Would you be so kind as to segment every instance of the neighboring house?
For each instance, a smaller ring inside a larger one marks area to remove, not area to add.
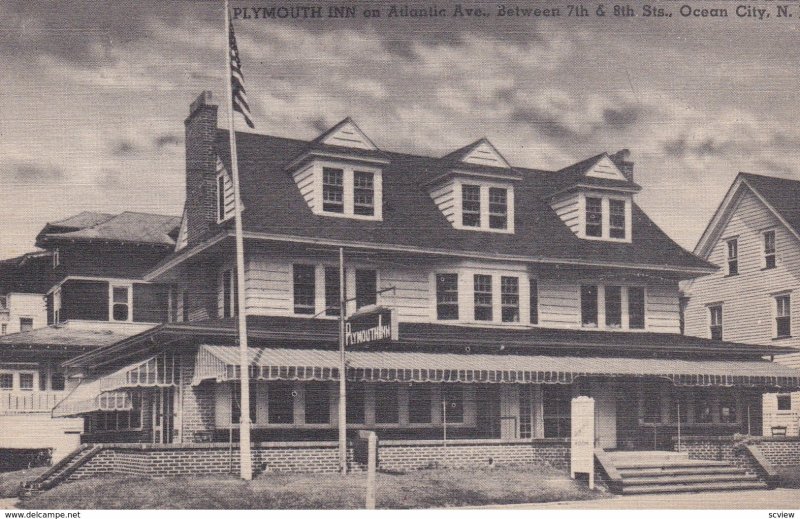
[[[697,255],[722,267],[718,272],[686,282],[683,287],[685,331],[688,335],[771,346],[777,348],[800,348],[800,255],[800,181],[743,173],[739,173],[694,249]],[[800,393],[781,392],[765,395],[763,407],[764,416],[763,435],[779,434],[800,435]],[[773,359],[787,366],[800,369],[800,357],[797,353],[781,355],[779,350]]]
[[[36,245],[46,250],[24,256],[15,269],[2,269],[0,286],[10,286],[13,291],[6,294],[9,307],[8,333],[0,337],[0,430],[0,449],[19,449],[52,448],[55,458],[61,457],[77,445],[84,426],[82,420],[52,420],[50,414],[54,406],[69,394],[62,363],[71,357],[115,342],[145,330],[167,319],[166,288],[142,280],[142,274],[160,261],[174,248],[180,218],[127,212],[117,215],[85,212],[62,221],[47,224],[37,237]],[[33,290],[32,294],[19,293],[22,289]]]
[[[597,419],[596,444],[604,448],[674,449],[676,434],[730,435],[761,430],[761,394],[779,388],[797,388],[800,378],[792,369],[761,359],[784,351],[779,344],[752,345],[679,335],[679,281],[716,272],[717,266],[682,249],[654,224],[634,200],[639,190],[627,152],[603,153],[563,169],[545,171],[511,166],[486,138],[439,158],[383,151],[349,118],[310,141],[243,133],[237,134],[245,248],[246,309],[238,309],[234,266],[233,199],[227,130],[217,130],[217,107],[206,92],[193,103],[186,124],[186,204],[175,251],[146,274],[144,280],[171,284],[169,322],[107,347],[88,352],[65,363],[83,382],[54,412],[60,416],[85,416],[91,425],[84,442],[189,443],[236,438],[240,419],[238,361],[234,314],[247,311],[252,379],[253,441],[331,440],[337,437],[338,321],[341,309],[349,316],[374,305],[391,309],[399,322],[399,338],[348,347],[347,428],[376,430],[382,439],[493,439],[495,445],[520,441],[562,449],[571,433],[571,398],[582,394],[595,398]],[[340,308],[339,248],[344,249],[345,310]]]

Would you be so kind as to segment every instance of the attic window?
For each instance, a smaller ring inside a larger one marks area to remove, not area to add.
[[[354,171],[354,214],[369,216],[374,215],[374,176],[371,172]]]
[[[344,173],[342,169],[324,167],[323,170],[323,210],[327,212],[344,213],[344,188],[343,183]]]
[[[502,188],[489,188],[489,224],[491,229],[506,229],[507,225],[507,214],[508,210],[507,203],[507,190]]]
[[[586,198],[586,236],[601,237],[602,235],[602,199],[598,198]]]
[[[470,227],[480,227],[480,186],[474,185],[462,185],[462,225]]]
[[[625,201],[612,199],[609,201],[610,205],[610,237],[613,238],[624,239],[626,235],[625,216]]]

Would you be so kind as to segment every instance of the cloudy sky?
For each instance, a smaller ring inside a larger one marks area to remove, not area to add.
[[[440,156],[485,134],[515,165],[555,170],[600,152],[630,148],[637,180],[644,188],[637,201],[676,241],[691,249],[738,170],[800,179],[797,152],[800,140],[798,21],[686,20],[675,15],[668,19],[503,19],[493,16],[479,19],[305,20],[239,20],[235,22],[257,132],[308,139],[349,114],[381,148]],[[44,224],[84,210],[116,212],[128,210],[180,215],[184,199],[183,123],[190,102],[203,88],[222,93],[225,45],[221,2],[16,2],[0,1],[0,237],[0,258],[32,250],[34,237]],[[455,2],[442,1],[436,4],[449,10]],[[497,2],[482,2],[493,13]],[[246,5],[275,6],[274,1]],[[406,2],[419,8],[433,4]]]

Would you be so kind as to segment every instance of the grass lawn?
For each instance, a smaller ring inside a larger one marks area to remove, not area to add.
[[[109,477],[88,479],[64,484],[18,504],[19,508],[42,509],[355,509],[364,507],[366,475],[360,473],[346,476],[299,474],[288,475],[262,474],[249,483],[232,477],[174,478],[153,480],[138,478]],[[460,470],[436,469],[411,472],[404,474],[377,474],[377,507],[393,509],[466,506],[503,503],[545,502],[604,498],[605,494],[588,490],[586,483],[575,482],[562,472],[542,466]]]
[[[34,479],[48,469],[48,467],[37,467],[33,468],[11,472],[6,472],[0,473],[0,498],[5,498],[16,497],[21,483]]]
[[[779,482],[778,486],[784,488],[800,488],[800,465],[796,465],[794,466],[780,467],[776,469],[779,476]]]

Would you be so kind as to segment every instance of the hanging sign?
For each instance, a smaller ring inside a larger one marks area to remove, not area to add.
[[[398,324],[395,310],[377,305],[362,308],[348,319],[345,324],[345,346],[351,346],[388,342],[398,339]]]

